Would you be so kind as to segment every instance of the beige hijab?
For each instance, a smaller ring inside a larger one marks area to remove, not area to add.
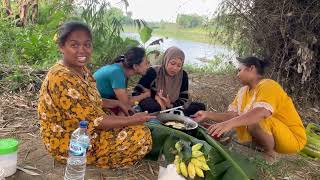
[[[183,75],[183,71],[182,67],[181,70],[174,76],[173,77],[169,76],[166,70],[166,67],[170,60],[175,58],[179,58],[183,61],[181,62],[184,63],[185,57],[184,52],[180,49],[174,46],[167,49],[164,54],[163,57],[161,66],[157,66],[153,67],[156,71],[157,75],[156,82],[156,88],[158,93],[161,90],[163,90],[163,95],[165,96],[169,95],[171,102],[172,103],[176,101],[179,98]]]

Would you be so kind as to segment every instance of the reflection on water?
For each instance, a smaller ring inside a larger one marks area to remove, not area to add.
[[[165,38],[163,44],[162,42],[160,46],[151,47],[163,52],[168,48],[172,46],[176,46],[183,50],[185,54],[186,58],[185,64],[189,64],[200,65],[205,65],[207,61],[211,60],[212,59],[217,55],[229,56],[228,60],[234,61],[234,57],[232,51],[222,46],[209,44],[207,43],[196,42],[185,40],[180,40],[172,38]],[[137,33],[122,33],[122,37],[129,37],[139,41],[139,34]],[[160,38],[156,36],[152,36],[150,40],[145,44],[147,45],[151,43],[151,42]]]

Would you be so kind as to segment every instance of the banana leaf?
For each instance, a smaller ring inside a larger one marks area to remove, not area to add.
[[[256,171],[255,168],[246,157],[227,150],[219,143],[213,139],[207,134],[205,130],[200,127],[193,131],[191,135],[188,134],[181,131],[164,126],[163,125],[150,122],[144,123],[151,130],[153,143],[152,151],[146,156],[147,159],[156,160],[163,154],[168,164],[173,162],[175,157],[176,151],[174,146],[177,141],[182,140],[190,142],[193,144],[203,143],[203,151],[207,157],[207,163],[211,171],[206,171],[205,176],[205,180],[214,180],[218,179],[225,180],[231,180],[238,179],[236,180],[247,179],[257,179]]]

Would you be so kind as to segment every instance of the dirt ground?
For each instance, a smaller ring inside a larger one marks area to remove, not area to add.
[[[41,175],[33,176],[25,172],[18,170],[16,174],[7,179],[12,180],[16,180],[63,179],[65,165],[55,162],[51,156],[46,151],[39,136],[39,127],[36,113],[37,101],[37,92],[26,92],[16,93],[4,92],[0,94],[0,137],[16,137],[20,142],[18,160],[19,167],[24,167]],[[277,162],[271,166],[266,164],[260,157],[258,153],[241,145],[237,145],[234,141],[228,145],[229,149],[240,152],[250,158],[253,164],[257,168],[260,179],[320,179],[320,161],[307,158],[297,155],[286,156],[280,155]],[[233,98],[237,90],[240,86],[237,80],[230,75],[206,75],[190,74],[190,92],[194,100],[199,100],[208,104],[208,109],[215,111],[224,111]],[[100,169],[91,166],[87,166],[86,179],[92,179],[96,180],[105,179],[148,179],[150,180],[157,179],[159,169],[159,165],[165,165],[164,161],[158,161],[156,162],[143,160],[138,162],[132,167],[115,170]],[[303,118],[305,123],[313,121],[319,123],[319,117],[320,113],[315,111],[314,107],[298,108],[300,113]]]

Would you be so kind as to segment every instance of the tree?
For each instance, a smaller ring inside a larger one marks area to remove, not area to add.
[[[191,28],[195,27],[200,26],[203,24],[204,20],[204,18],[203,17],[196,14],[190,15],[182,14],[178,14],[177,18],[176,19],[176,23],[185,28]]]
[[[107,11],[106,16],[106,18],[112,19],[114,18],[118,20],[116,21],[122,22],[120,23],[132,25],[133,23],[133,19],[131,18],[131,14],[133,13],[129,12],[128,12],[126,16],[124,14],[122,10],[118,8],[112,7]]]
[[[271,69],[268,75],[276,80],[297,100],[301,102],[320,104],[320,80],[319,82],[320,74],[320,15],[320,1],[304,0],[306,1],[288,0],[284,1],[272,0],[230,0],[223,1],[218,10],[215,24],[216,24],[218,32],[213,34],[213,38],[221,38],[219,40],[230,46],[242,56],[254,55],[269,59],[272,63]]]
[[[6,14],[8,16],[12,16],[13,14],[12,10],[11,9],[11,5],[10,0],[2,0],[3,7],[5,8]]]

